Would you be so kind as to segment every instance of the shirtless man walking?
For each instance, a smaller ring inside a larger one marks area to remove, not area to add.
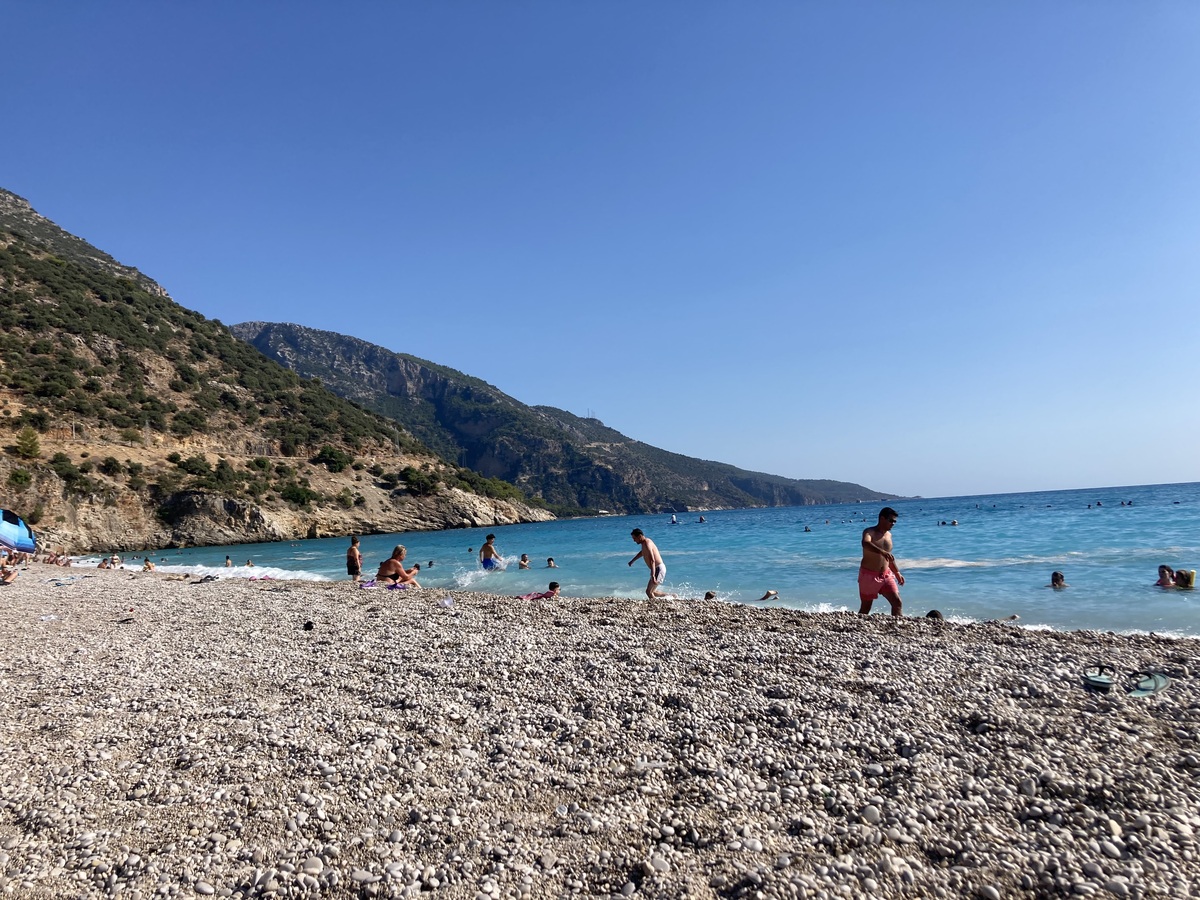
[[[890,603],[892,616],[902,616],[902,603],[898,588],[906,582],[896,565],[892,550],[891,530],[898,520],[898,513],[889,506],[880,511],[877,525],[864,530],[862,536],[863,553],[858,579],[860,598],[860,615],[869,615],[875,598],[881,595]]]
[[[633,541],[641,546],[639,551],[627,565],[632,566],[639,558],[644,559],[650,571],[650,578],[646,588],[646,594],[649,600],[671,596],[657,588],[665,581],[666,568],[659,551],[654,542],[645,536],[641,529],[635,529],[630,533]]]

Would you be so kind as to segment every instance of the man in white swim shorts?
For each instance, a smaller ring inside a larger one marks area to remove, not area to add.
[[[650,571],[650,578],[646,588],[646,594],[649,600],[671,596],[657,587],[665,581],[666,568],[659,551],[654,542],[645,536],[641,529],[634,529],[631,533],[632,540],[640,546],[639,552],[627,563],[631,567],[639,558],[644,559]]]

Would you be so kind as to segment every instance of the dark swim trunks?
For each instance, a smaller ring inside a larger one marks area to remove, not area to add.
[[[492,570],[499,567],[499,563],[495,557],[489,557],[481,560],[482,567],[486,570]]]
[[[347,574],[353,577],[357,577],[361,575],[361,564],[347,559]]]

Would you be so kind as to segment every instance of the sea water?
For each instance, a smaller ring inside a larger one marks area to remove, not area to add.
[[[935,607],[951,620],[974,621],[1018,615],[1021,626],[1200,636],[1200,592],[1153,587],[1159,563],[1187,569],[1200,568],[1200,483],[890,501],[901,516],[893,532],[895,557],[906,582],[901,590],[906,615],[922,615]],[[364,578],[401,542],[408,548],[407,563],[421,562],[420,582],[425,588],[473,590],[511,596],[542,590],[554,579],[567,597],[643,597],[649,571],[641,560],[626,565],[639,550],[629,534],[637,526],[657,543],[668,568],[665,589],[684,598],[698,598],[711,589],[725,601],[755,603],[769,589],[779,593],[772,605],[815,611],[858,610],[857,579],[862,529],[875,523],[882,503],[851,504],[722,511],[678,514],[673,526],[670,514],[579,519],[475,529],[363,536]],[[161,570],[225,577],[344,579],[347,537],[313,540],[150,552]],[[484,573],[477,553],[487,533],[494,533],[506,567]],[[1064,572],[1069,587],[1059,591],[1047,587],[1053,570]],[[518,569],[521,553],[530,555],[532,569]],[[880,597],[873,613],[886,615],[889,605]],[[226,553],[235,565],[224,568]],[[550,556],[559,567],[546,568]]]

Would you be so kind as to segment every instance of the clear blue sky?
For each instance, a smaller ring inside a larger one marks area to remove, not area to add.
[[[522,401],[593,414],[630,436],[678,452],[793,477],[828,477],[921,496],[1199,480],[1200,406],[1195,397],[1200,348],[1200,4],[1192,2],[751,2],[449,2],[5,3],[0,183],[56,222],[158,280],[179,303],[222,321],[289,321],[357,336],[479,376]]]

